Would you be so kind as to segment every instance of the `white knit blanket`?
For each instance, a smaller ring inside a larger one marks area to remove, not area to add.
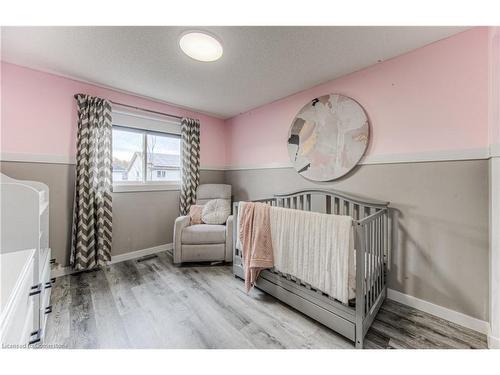
[[[280,272],[294,276],[309,284],[314,288],[324,292],[343,303],[348,303],[349,299],[354,297],[355,284],[354,245],[354,239],[352,227],[352,218],[348,216],[333,215],[275,207],[271,207],[270,217],[275,269]]]

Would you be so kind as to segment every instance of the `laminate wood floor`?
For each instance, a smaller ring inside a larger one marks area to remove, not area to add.
[[[53,308],[48,318],[45,344],[55,347],[70,348],[312,348],[353,348],[352,343],[341,336],[268,295],[254,288],[248,296],[245,292],[242,281],[233,277],[230,266],[208,266],[174,267],[169,253],[160,253],[157,257],[139,262],[135,260],[114,264],[102,270],[71,275],[58,278],[53,288],[51,299]],[[388,300],[383,306],[367,336],[365,347],[370,348],[486,348],[485,336],[416,310]]]

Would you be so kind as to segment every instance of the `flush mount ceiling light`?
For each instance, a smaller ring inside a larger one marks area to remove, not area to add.
[[[206,33],[198,31],[191,31],[183,34],[180,39],[179,42],[180,47],[183,52],[190,57],[196,60],[204,62],[210,62],[218,60],[223,55],[223,49],[221,43],[214,37]]]

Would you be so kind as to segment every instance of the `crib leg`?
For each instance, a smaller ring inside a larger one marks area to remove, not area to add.
[[[358,324],[360,323],[356,324],[356,328],[355,347],[357,349],[363,349],[363,342],[364,340],[362,332],[363,332],[362,324]]]
[[[357,349],[363,349],[363,339],[362,337],[358,338],[358,337],[356,338],[355,347]]]

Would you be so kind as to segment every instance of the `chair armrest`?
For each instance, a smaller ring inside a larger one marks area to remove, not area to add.
[[[233,256],[233,234],[234,216],[230,215],[227,220],[226,223],[226,234],[225,255],[225,261],[228,262],[232,262]]]
[[[174,264],[181,263],[182,259],[181,254],[181,240],[182,230],[190,224],[190,216],[181,216],[176,219],[174,224],[173,245],[173,260]]]

